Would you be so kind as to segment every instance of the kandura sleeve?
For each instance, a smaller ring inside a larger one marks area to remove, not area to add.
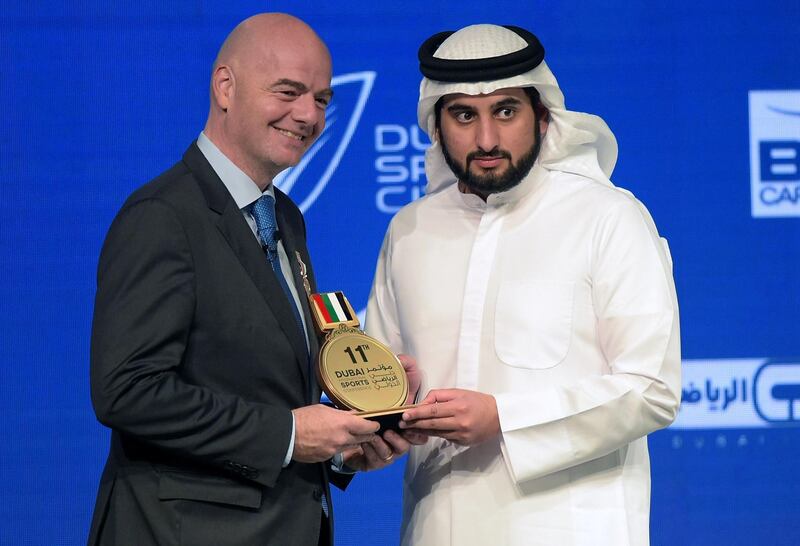
[[[601,348],[611,372],[605,375],[589,376],[572,384],[530,394],[509,392],[496,394],[501,427],[504,459],[515,481],[524,482],[598,458],[671,423],[677,414],[680,398],[680,339],[677,301],[671,268],[671,260],[664,240],[659,238],[648,211],[631,196],[624,200],[599,222],[592,237],[592,298]]]

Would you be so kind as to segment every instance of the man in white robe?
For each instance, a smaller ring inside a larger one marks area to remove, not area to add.
[[[600,117],[566,110],[559,86],[543,59],[544,51],[535,36],[517,27],[477,25],[431,37],[420,49],[421,81],[418,121],[434,142],[426,154],[427,196],[403,208],[392,221],[383,244],[367,312],[366,331],[400,352],[416,355],[422,375],[419,407],[405,411],[401,426],[431,435],[431,442],[411,449],[405,475],[402,543],[418,545],[477,545],[620,546],[649,544],[650,471],[646,435],[673,422],[680,400],[680,351],[678,309],[667,243],[659,236],[647,209],[629,193],[609,181],[618,152],[614,136]]]

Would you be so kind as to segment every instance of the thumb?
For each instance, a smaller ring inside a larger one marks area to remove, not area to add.
[[[452,400],[456,397],[456,391],[451,389],[441,389],[430,391],[425,398],[420,404],[428,404],[446,402]]]
[[[416,368],[416,362],[415,358],[409,355],[403,354],[398,354],[397,357],[406,372],[407,370]]]
[[[351,434],[368,434],[376,432],[380,429],[380,424],[376,421],[369,420],[358,416],[353,416],[354,418],[351,422],[351,426],[348,427]]]

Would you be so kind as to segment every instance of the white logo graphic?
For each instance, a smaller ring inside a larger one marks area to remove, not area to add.
[[[337,76],[332,79],[331,86],[336,91],[334,101],[329,107],[326,113],[326,126],[319,138],[306,153],[297,165],[284,171],[276,177],[274,184],[283,191],[290,195],[304,214],[310,208],[325,188],[338,165],[353,136],[373,86],[376,73],[372,71],[366,71]],[[353,85],[360,86],[354,104],[342,104],[336,100],[344,91],[343,87]],[[311,171],[311,178],[321,171],[315,182],[304,181],[303,187],[292,193],[304,171]]]
[[[421,197],[426,182],[424,156],[425,151],[431,143],[417,125],[379,124],[375,126],[375,151],[377,155],[375,160],[376,180],[379,185],[375,198],[376,209],[386,214],[393,215],[405,205]]]
[[[757,372],[755,378],[754,401],[756,410],[761,418],[772,423],[800,425],[800,361],[794,362],[770,362],[761,367]]]
[[[678,417],[670,429],[701,429],[760,428],[780,425],[787,426],[800,426],[800,359],[789,360],[761,359],[699,360],[684,360],[682,367],[682,399]]]
[[[800,90],[787,90],[783,91],[749,91],[751,191],[752,217],[777,217],[800,216]]]

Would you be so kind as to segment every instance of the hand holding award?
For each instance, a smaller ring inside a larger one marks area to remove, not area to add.
[[[405,406],[409,393],[409,382],[403,366],[400,361],[387,346],[358,329],[359,321],[350,304],[342,292],[312,294],[306,278],[305,265],[297,255],[316,328],[319,334],[326,337],[318,356],[317,377],[323,390],[338,409],[356,410],[360,416],[380,423],[382,431],[388,429],[398,430],[398,423],[404,410],[411,406]]]

